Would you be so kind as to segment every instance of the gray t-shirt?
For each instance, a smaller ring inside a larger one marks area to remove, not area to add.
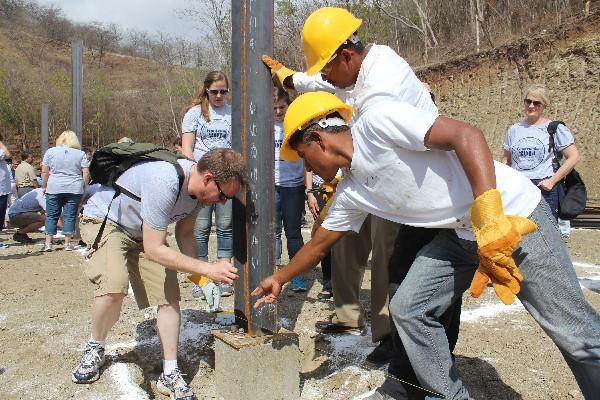
[[[275,170],[275,186],[292,187],[304,186],[304,164],[302,159],[294,161],[285,161],[280,158],[280,148],[283,141],[283,128],[282,123],[275,123],[274,127],[275,157],[275,162],[274,166]]]
[[[197,161],[206,153],[210,150],[217,148],[231,148],[232,144],[231,129],[231,106],[227,104],[217,108],[209,107],[210,122],[207,122],[202,115],[200,106],[195,106],[189,109],[184,116],[182,124],[182,133],[194,132],[196,136],[194,148],[194,159]]]
[[[87,168],[89,165],[86,155],[83,151],[65,146],[49,148],[44,155],[42,163],[50,168],[50,174],[47,185],[46,194],[59,194],[64,193],[83,194],[83,185],[82,168]]]
[[[11,206],[8,211],[9,216],[30,212],[38,212],[46,210],[46,200],[44,196],[43,192],[41,188],[37,188],[30,191],[21,197],[16,200]]]
[[[549,140],[548,125],[551,121],[538,125],[531,125],[524,121],[520,121],[509,128],[505,141],[503,145],[504,150],[509,151],[511,155],[511,167],[522,172],[526,176],[530,179],[540,179],[551,177],[554,173],[552,165],[553,151],[549,151]],[[574,143],[574,137],[568,128],[564,125],[560,124],[554,137],[554,146],[560,151]]]
[[[169,224],[196,213],[201,206],[198,200],[191,198],[187,188],[190,170],[195,167],[195,163],[189,160],[178,160],[184,171],[186,178],[178,198],[179,180],[175,167],[168,162],[154,161],[139,163],[130,168],[119,177],[116,184],[142,199],[140,202],[123,194],[118,195],[111,204],[108,219],[119,226],[133,238],[138,240],[142,238],[142,223],[147,225],[157,230],[166,231]],[[84,207],[83,214],[90,217],[104,217],[115,191],[107,188],[100,190],[89,199]]]

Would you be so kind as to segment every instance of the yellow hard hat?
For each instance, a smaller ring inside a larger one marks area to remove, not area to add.
[[[324,117],[334,112],[338,112],[347,124],[352,115],[352,107],[346,104],[333,94],[326,92],[318,91],[303,94],[295,99],[288,108],[283,121],[284,137],[280,150],[280,157],[286,161],[295,161],[300,159],[296,151],[292,149],[289,143],[292,136],[299,130],[306,128],[309,123],[319,117]]]
[[[362,24],[362,20],[357,18],[345,9],[334,7],[323,7],[312,13],[305,21],[302,32],[302,45],[307,64],[307,75],[313,75],[320,71],[327,63],[338,49]]]

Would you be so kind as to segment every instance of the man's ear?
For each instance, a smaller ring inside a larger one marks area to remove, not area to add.
[[[352,59],[354,52],[352,49],[344,48],[346,49],[342,49],[339,54],[343,61],[347,63]]]
[[[214,180],[214,177],[212,173],[208,171],[204,171],[206,172],[203,172],[202,181],[205,187],[211,180]]]
[[[311,142],[313,142],[323,149],[324,148],[324,144],[322,138],[322,134],[319,132],[315,130],[310,133],[310,138]]]

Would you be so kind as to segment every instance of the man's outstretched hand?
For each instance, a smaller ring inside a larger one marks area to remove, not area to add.
[[[254,304],[254,308],[257,309],[264,304],[270,304],[274,303],[281,292],[281,288],[282,286],[276,278],[272,275],[271,275],[260,282],[259,286],[251,293],[252,296],[259,297],[258,299]]]

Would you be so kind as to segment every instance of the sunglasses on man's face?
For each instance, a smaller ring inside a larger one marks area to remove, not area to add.
[[[540,101],[530,99],[526,98],[524,99],[524,103],[528,106],[532,104],[536,107],[543,105],[544,104]]]
[[[229,90],[227,89],[208,89],[207,92],[212,95],[215,96],[219,94],[221,95],[225,95],[228,94]]]
[[[234,198],[236,196],[231,196],[231,197],[225,194],[222,190],[218,182],[216,180],[214,181],[219,192],[219,198],[221,201],[230,200]]]

